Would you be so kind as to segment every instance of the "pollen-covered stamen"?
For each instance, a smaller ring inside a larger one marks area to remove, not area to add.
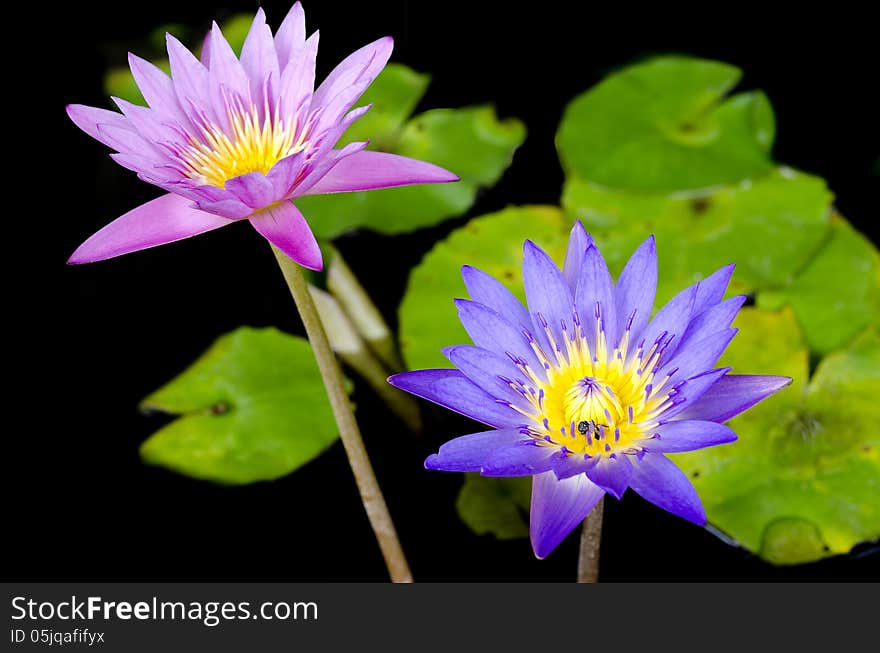
[[[256,105],[243,103],[240,99],[226,96],[226,103],[228,128],[224,129],[202,116],[198,135],[188,134],[187,142],[176,154],[184,174],[205,184],[223,188],[229,179],[253,172],[267,174],[276,163],[306,148],[309,129],[299,129],[295,116],[282,117],[278,107],[264,106],[261,112]]]

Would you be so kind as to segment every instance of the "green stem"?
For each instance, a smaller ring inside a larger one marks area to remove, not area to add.
[[[584,521],[582,529],[578,565],[578,575],[577,579],[579,583],[594,583],[598,582],[599,560],[604,500],[602,497]]]
[[[299,266],[273,245],[273,251],[298,309],[318,364],[347,456],[367,515],[381,550],[392,581],[397,582],[412,582],[412,576],[387,507],[370,462],[343,383],[343,379],[338,363],[330,345],[304,276]]]

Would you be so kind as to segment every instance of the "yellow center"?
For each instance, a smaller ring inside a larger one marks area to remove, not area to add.
[[[663,389],[671,374],[656,381],[655,376],[663,350],[668,343],[664,333],[656,342],[640,346],[630,356],[628,328],[617,348],[608,349],[601,319],[597,317],[595,345],[591,348],[580,324],[576,323],[572,332],[564,328],[564,346],[558,347],[549,328],[544,329],[554,354],[551,358],[533,338],[532,348],[545,371],[546,381],[521,359],[516,364],[528,380],[527,384],[511,381],[510,386],[528,400],[532,410],[524,410],[511,404],[513,408],[529,418],[536,426],[527,427],[528,432],[539,441],[551,446],[564,447],[570,454],[585,454],[590,456],[640,452],[644,441],[651,438],[659,422],[657,417],[674,403],[675,388]]]
[[[252,172],[267,174],[272,167],[281,160],[304,149],[306,145],[306,129],[297,137],[296,121],[292,119],[287,123],[276,114],[272,119],[268,110],[264,111],[265,117],[261,123],[256,105],[246,110],[229,109],[227,113],[230,127],[229,134],[217,125],[209,124],[202,128],[202,139],[190,137],[189,142],[180,154],[186,176],[223,189],[229,179]]]

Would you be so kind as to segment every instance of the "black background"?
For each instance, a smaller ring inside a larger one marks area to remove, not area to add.
[[[384,568],[339,445],[282,481],[229,489],[191,480],[140,463],[136,447],[164,420],[137,414],[136,403],[193,361],[217,336],[244,324],[302,330],[269,249],[247,225],[237,225],[194,239],[88,266],[66,267],[65,260],[81,241],[112,219],[159,193],[110,161],[107,150],[68,122],[63,105],[74,102],[106,107],[101,78],[107,66],[124,64],[126,50],[143,51],[145,34],[162,23],[179,22],[207,28],[210,19],[255,9],[255,2],[229,2],[221,6],[192,2],[115,3],[106,7],[75,3],[5,25],[10,37],[27,36],[27,43],[7,54],[7,71],[15,77],[6,108],[7,161],[17,172],[6,178],[6,380],[13,386],[3,441],[5,575],[25,580],[303,580],[384,579]],[[728,6],[696,11],[663,6],[648,13],[628,3],[601,7],[582,3],[510,3],[366,2],[348,4],[311,0],[305,4],[309,31],[320,27],[319,78],[354,48],[387,33],[396,37],[394,59],[434,76],[419,110],[494,101],[500,115],[520,117],[529,127],[528,139],[501,183],[481,195],[470,216],[517,204],[558,202],[562,179],[552,139],[565,103],[616,67],[653,52],[683,52],[728,61],[746,70],[741,88],[763,88],[777,114],[776,159],[828,179],[842,213],[877,242],[878,101],[875,95],[878,59],[866,16],[823,13],[769,16],[767,7]],[[421,462],[441,441],[469,430],[469,423],[427,406],[428,430],[420,439],[409,435],[360,384],[355,395],[365,439],[417,579],[573,579],[578,537],[571,536],[545,561],[535,561],[527,540],[501,542],[471,534],[453,512],[460,476],[424,471]],[[607,501],[601,579],[880,578],[880,555],[865,546],[857,554],[791,568],[772,567],[628,493],[622,502]],[[339,244],[393,326],[410,267],[457,222],[393,240],[363,232],[347,236]],[[277,27],[289,4],[265,2],[270,24]]]

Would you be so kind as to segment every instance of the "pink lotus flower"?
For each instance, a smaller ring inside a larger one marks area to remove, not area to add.
[[[366,150],[364,141],[333,149],[343,133],[369,106],[349,110],[386,64],[394,44],[390,37],[381,38],[348,56],[314,89],[318,31],[306,39],[304,12],[296,2],[273,38],[262,9],[258,10],[238,59],[215,22],[203,48],[201,62],[172,35],[166,37],[172,77],[148,62],[130,53],[130,68],[149,108],[113,98],[122,113],[81,105],[68,105],[67,114],[83,131],[117,151],[110,156],[121,165],[136,172],[140,178],[169,192],[127,213],[94,234],[71,255],[69,263],[92,262],[186,238],[245,219],[268,240],[304,267],[322,269],[321,252],[308,224],[293,202],[299,196],[365,190],[421,183],[451,182],[459,178],[438,166],[396,155]]]

